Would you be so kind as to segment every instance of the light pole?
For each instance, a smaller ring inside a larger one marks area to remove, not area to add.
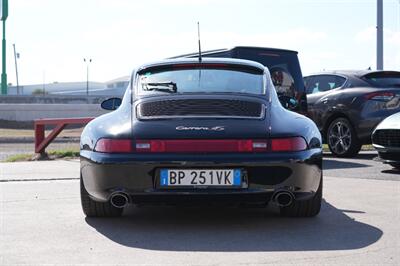
[[[400,32],[400,0],[398,0],[399,8],[399,12],[398,25],[398,29]]]
[[[17,95],[21,94],[20,93],[19,88],[19,78],[18,74],[17,59],[19,59],[19,53],[16,53],[15,43],[14,45],[13,43],[14,54],[15,66],[16,75],[17,91]]]
[[[383,70],[383,0],[377,0],[377,70]]]
[[[6,28],[6,20],[8,16],[8,0],[0,0],[0,13],[2,24],[3,31],[2,40],[2,63],[1,84],[1,94],[6,95],[7,95],[7,83],[6,64],[6,38],[5,40],[6,32],[5,34]]]
[[[86,94],[88,97],[89,93],[89,65],[92,61],[92,59],[91,58],[87,59],[85,58],[83,59],[86,64],[86,71],[87,69],[86,73],[87,75],[86,90]]]
[[[43,70],[42,73],[42,90],[44,96],[46,94],[45,87],[45,70]]]

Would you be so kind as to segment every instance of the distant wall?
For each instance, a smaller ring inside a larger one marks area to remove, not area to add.
[[[100,104],[0,104],[0,127],[8,121],[21,122],[31,122],[36,119],[43,118],[62,118],[85,117],[96,117],[107,112],[107,111],[101,109]]]
[[[104,100],[108,98],[107,96],[79,96],[57,95],[35,96],[24,96],[4,95],[0,95],[0,104],[100,104]]]
[[[47,118],[64,118],[87,117],[96,117],[107,112],[99,107],[102,101],[109,97],[103,96],[88,96],[84,95],[80,96],[56,95],[34,96],[24,96],[0,95],[0,128],[32,128],[34,119]]]

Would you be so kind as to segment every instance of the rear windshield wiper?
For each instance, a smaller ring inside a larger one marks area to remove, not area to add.
[[[158,82],[142,83],[142,86],[143,90],[148,91],[159,91],[172,93],[176,93],[177,91],[177,85],[175,82],[169,81],[167,82]]]

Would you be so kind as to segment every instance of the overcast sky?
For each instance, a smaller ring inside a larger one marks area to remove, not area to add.
[[[14,84],[16,79],[12,44],[15,43],[20,56],[18,63],[20,84],[42,83],[44,76],[46,82],[86,81],[86,68],[83,58],[91,58],[90,71],[90,80],[102,82],[129,74],[134,67],[140,64],[180,54],[197,51],[197,20],[201,25],[202,46],[203,50],[230,47],[240,45],[274,47],[298,50],[303,74],[319,71],[325,69],[363,69],[376,67],[376,29],[376,0],[211,0],[148,0],[144,1],[124,0],[9,0],[9,17],[7,21],[7,63],[8,81]],[[385,30],[384,53],[384,68],[400,70],[400,0],[384,0],[384,26]]]

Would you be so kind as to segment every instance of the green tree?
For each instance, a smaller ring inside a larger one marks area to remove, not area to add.
[[[39,88],[35,89],[32,93],[32,95],[41,95],[48,94],[48,92],[46,92],[42,89]]]

